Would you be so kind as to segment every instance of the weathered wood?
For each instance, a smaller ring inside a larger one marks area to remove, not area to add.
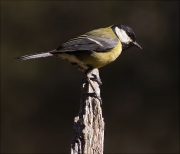
[[[104,134],[104,120],[102,116],[102,111],[101,104],[100,100],[93,95],[94,94],[90,95],[90,93],[93,93],[95,89],[96,94],[100,96],[100,91],[99,84],[91,79],[95,77],[91,74],[95,74],[98,78],[99,77],[99,73],[98,69],[93,69],[92,71],[88,72],[87,76],[90,80],[91,83],[88,82],[88,80],[84,80],[82,86],[81,95],[80,106],[80,110],[78,115],[74,120],[74,126],[72,142],[71,147],[71,154],[103,154]]]

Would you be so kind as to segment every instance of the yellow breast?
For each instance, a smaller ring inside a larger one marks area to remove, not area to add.
[[[99,68],[104,66],[114,61],[120,54],[122,50],[122,46],[120,42],[118,42],[118,45],[113,49],[109,51],[103,52],[99,52],[91,51],[91,53],[89,53],[90,55],[83,56],[83,57],[82,61],[87,64],[95,68]]]

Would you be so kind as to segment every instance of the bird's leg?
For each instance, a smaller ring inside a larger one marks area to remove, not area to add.
[[[92,80],[95,81],[100,85],[98,86],[102,85],[102,81],[101,81],[100,77],[95,74],[92,73],[93,78],[89,78]],[[94,68],[90,67],[85,71],[85,73],[88,79],[88,73],[92,71],[93,69]]]
[[[93,78],[89,78],[92,80],[95,81],[100,85],[98,86],[102,85],[102,81],[101,81],[100,77],[95,74],[92,74]]]
[[[98,78],[96,74],[92,74],[93,78],[89,77],[88,74],[94,69],[90,68],[87,70],[86,69],[85,75],[86,73],[86,78],[82,80],[86,81],[85,80],[89,82],[87,83],[89,83],[91,87],[94,92],[90,93],[87,93],[87,95],[92,96],[98,99],[99,100],[101,105],[102,105],[102,100],[100,96],[101,95],[98,95],[91,81],[92,80],[97,82],[99,86],[100,85],[102,84],[100,77],[99,79],[99,76]]]
[[[102,100],[100,96],[100,95],[97,94],[95,89],[90,80],[88,76],[87,79],[87,80],[91,86],[94,92],[90,93],[87,93],[87,95],[92,96],[98,99],[99,100],[101,105],[102,105]]]

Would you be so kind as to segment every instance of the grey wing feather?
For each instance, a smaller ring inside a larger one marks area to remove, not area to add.
[[[107,38],[100,38],[96,36],[82,35],[80,36],[75,38],[68,41],[69,42],[63,43],[58,49],[57,47],[57,51],[51,53],[54,54],[62,52],[66,52],[81,51],[92,51],[103,52],[108,51],[116,46],[118,42],[118,39],[114,38],[109,39]]]

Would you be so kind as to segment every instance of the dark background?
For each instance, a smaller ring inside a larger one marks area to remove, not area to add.
[[[175,153],[179,152],[179,43],[179,1],[173,1],[91,1],[87,2],[83,1],[78,1],[74,2],[70,1],[1,1],[1,152],[8,153],[70,153],[70,148],[73,126],[74,117],[77,116],[79,110],[80,90],[81,85],[84,74],[78,71],[75,66],[71,66],[68,62],[54,58],[48,58],[25,61],[16,61],[14,58],[18,56],[33,53],[45,52],[56,48],[62,43],[74,37],[94,29],[109,26],[116,23],[128,25],[135,31],[137,38],[137,42],[142,46],[143,50],[134,47],[122,53],[116,61],[105,67],[100,69],[100,74],[103,84],[101,87],[101,94],[103,101],[103,115],[105,119],[105,141],[104,145],[105,153]]]

